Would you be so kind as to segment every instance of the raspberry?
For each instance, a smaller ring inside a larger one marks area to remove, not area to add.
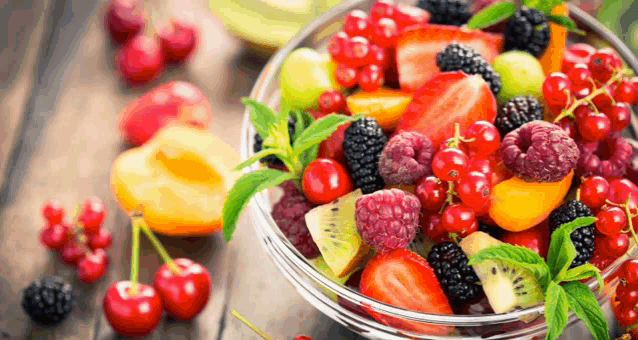
[[[353,181],[355,188],[361,188],[363,193],[366,194],[379,190],[385,187],[385,183],[378,171],[379,156],[388,140],[383,131],[374,118],[364,117],[358,121],[351,123],[345,131],[342,146],[350,175]]]
[[[433,145],[429,138],[419,133],[413,132],[402,132],[390,139],[384,148],[380,156],[379,167],[378,171],[387,184],[402,184],[409,185],[413,184],[419,179],[431,174],[431,163],[433,155]]]
[[[467,23],[471,16],[471,12],[469,8],[467,0],[420,0],[417,6],[429,12],[431,16],[428,23],[435,24],[461,26]]]
[[[466,45],[456,43],[452,43],[436,55],[436,63],[441,72],[462,71],[469,75],[479,74],[490,86],[491,91],[497,96],[502,86],[501,77],[483,57],[472,48]]]
[[[506,24],[505,37],[505,51],[515,50],[519,50],[528,52],[538,58],[543,54],[550,42],[550,31],[547,18],[543,13],[533,8],[523,7],[519,10],[511,17]]]
[[[510,132],[518,128],[524,124],[534,120],[542,120],[544,108],[540,102],[534,96],[518,96],[509,100],[498,113],[494,123],[502,137]]]
[[[625,138],[617,136],[613,136],[599,142],[592,142],[580,141],[577,143],[580,150],[580,156],[578,162],[577,175],[587,177],[597,175],[607,178],[612,177],[621,177],[625,176],[629,164],[632,158],[633,150],[632,146]]]
[[[460,247],[456,243],[448,241],[436,244],[428,254],[427,259],[451,304],[458,309],[464,304],[475,300],[480,294],[482,290],[479,279],[473,269],[468,264],[468,259]]]
[[[59,277],[47,277],[42,280],[35,281],[25,288],[21,304],[24,310],[34,322],[44,326],[54,326],[64,321],[69,315],[73,308],[73,289],[71,285],[67,283]]]
[[[380,253],[386,253],[392,250],[407,247],[414,238],[418,227],[421,210],[421,204],[417,197],[407,192],[397,189],[385,189],[357,198],[355,205],[355,218],[358,232],[364,242]]]
[[[305,214],[311,210],[313,206],[303,195],[295,191],[294,193],[289,192],[282,197],[273,207],[272,216],[278,226],[282,232],[298,251],[307,258],[313,258],[319,255],[319,250],[312,238],[305,221]]]
[[[591,225],[582,227],[577,229],[571,233],[570,237],[577,251],[577,256],[569,268],[577,267],[590,261],[595,249],[595,225],[593,222]],[[551,234],[557,229],[564,224],[572,221],[579,217],[589,217],[593,215],[589,207],[581,201],[572,200],[565,203],[553,211],[549,217],[549,226]]]
[[[525,181],[532,182],[557,182],[566,177],[576,166],[580,153],[577,145],[567,134],[563,129],[551,123],[543,121],[532,121],[509,133],[504,138],[501,145],[502,160],[507,168]]]

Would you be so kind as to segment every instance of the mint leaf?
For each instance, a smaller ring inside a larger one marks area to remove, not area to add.
[[[319,147],[319,145],[315,145],[304,151],[303,155],[302,166],[304,170],[308,164],[315,159],[316,159]]]
[[[552,10],[557,6],[563,3],[565,0],[523,0],[522,3],[523,5],[528,7],[537,9],[547,15],[551,14]]]
[[[570,237],[571,233],[575,230],[581,227],[590,225],[596,221],[596,217],[581,217],[563,225],[553,232],[551,237],[547,260],[551,273],[553,279],[557,282],[561,282],[565,274],[565,273],[575,258],[577,254],[575,247]]]
[[[562,287],[566,295],[569,307],[579,319],[583,321],[587,326],[596,340],[609,340],[610,338],[608,333],[609,327],[604,313],[594,295],[587,285],[579,282],[571,282],[566,284]]]
[[[604,281],[602,277],[599,269],[590,263],[587,263],[580,266],[571,269],[566,272],[563,281],[579,281],[584,279],[588,279],[592,277],[596,277],[599,285],[599,292],[602,293],[604,289]]]
[[[292,158],[297,158],[306,150],[320,143],[334,132],[340,125],[356,121],[362,118],[362,115],[349,116],[338,114],[331,114],[315,121],[309,126],[303,132],[293,144],[293,153]]]
[[[477,13],[473,15],[471,19],[467,23],[469,29],[481,29],[489,27],[507,19],[513,15],[517,9],[515,4],[510,2],[500,2],[492,5],[483,9]]]
[[[307,126],[302,112],[298,110],[293,110],[292,113],[294,115],[295,119],[295,124],[294,133],[292,137],[293,141],[297,139],[298,137],[303,131]]]
[[[546,339],[553,340],[557,339],[563,332],[568,322],[568,306],[569,306],[566,294],[562,287],[555,282],[550,282],[546,293],[545,302],[545,317],[548,329]]]
[[[275,155],[280,156],[279,158],[285,157],[285,153],[281,150],[273,148],[269,148],[267,149],[263,149],[235,167],[234,170],[240,170],[267,156],[271,155]]]
[[[565,27],[566,28],[570,31],[575,32],[579,34],[584,34],[586,33],[579,29],[578,28],[576,24],[570,17],[563,15],[547,15],[547,17],[549,21]]]
[[[472,265],[480,263],[486,260],[502,261],[521,268],[530,272],[536,279],[545,291],[550,281],[550,272],[549,268],[543,259],[536,253],[527,248],[518,246],[514,246],[507,244],[501,244],[501,245],[489,247],[481,250],[469,259],[468,265]]]
[[[268,137],[270,127],[276,121],[276,117],[272,110],[265,105],[254,100],[249,98],[242,98],[241,100],[244,105],[250,110],[250,120],[256,131],[264,140]]]
[[[241,212],[252,196],[263,190],[280,184],[285,181],[296,178],[293,173],[279,171],[272,169],[261,169],[245,174],[237,180],[229,192],[224,203],[222,214],[222,228],[225,241],[229,242],[236,227],[237,221]]]

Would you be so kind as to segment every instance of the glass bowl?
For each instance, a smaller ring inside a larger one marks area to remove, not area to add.
[[[251,214],[257,236],[268,254],[281,272],[304,298],[323,313],[352,330],[372,339],[543,339],[547,328],[542,317],[544,306],[538,306],[505,314],[441,315],[422,313],[388,305],[369,298],[329,279],[316,269],[291,245],[280,231],[270,215],[271,207],[278,195],[277,188],[257,194],[250,202]],[[296,48],[311,47],[324,52],[328,36],[340,29],[340,19],[352,9],[369,10],[373,0],[349,0],[331,9],[311,22],[271,58],[260,74],[249,97],[275,108],[278,104],[279,96],[277,80],[280,66],[286,55]],[[591,36],[615,48],[633,70],[638,73],[638,60],[621,40],[590,16],[576,7],[570,6],[571,17]],[[429,325],[431,329],[454,329],[450,334],[444,335],[415,333],[392,327],[351,311],[353,306],[363,307],[385,316]],[[617,282],[612,275],[624,260],[638,252],[633,243],[628,253],[611,264],[603,273],[606,283],[606,290],[596,296],[606,312],[613,332],[614,323],[610,300]],[[255,132],[249,120],[249,114],[246,110],[241,135],[241,151],[243,160],[252,156],[253,137]],[[566,334],[571,338],[584,339],[589,334],[584,325],[571,313]],[[635,138],[638,125],[632,115],[632,124],[627,130],[628,136]],[[587,284],[597,292],[597,283],[592,279]],[[569,36],[572,42],[584,39],[576,34]],[[256,163],[245,171],[257,169]],[[346,309],[342,306],[347,303],[351,308]]]

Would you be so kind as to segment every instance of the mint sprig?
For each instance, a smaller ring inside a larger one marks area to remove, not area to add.
[[[348,116],[337,114],[331,114],[315,121],[308,113],[285,108],[285,103],[282,104],[283,109],[276,113],[263,104],[251,99],[243,98],[242,102],[250,109],[250,119],[256,131],[263,139],[262,150],[238,165],[235,170],[240,170],[252,164],[269,155],[276,155],[284,164],[288,172],[271,169],[261,169],[247,173],[237,180],[229,192],[223,206],[222,215],[222,228],[225,241],[230,241],[234,232],[239,216],[251,197],[263,190],[276,186],[291,179],[299,188],[301,177],[306,166],[316,158],[319,144],[328,137],[341,125],[359,120],[363,115]],[[293,135],[289,135],[288,120],[291,114],[295,117],[295,127]]]
[[[469,264],[476,264],[488,260],[497,260],[512,264],[526,270],[536,278],[544,292],[545,298],[545,317],[548,329],[546,339],[555,340],[562,334],[567,324],[570,310],[587,325],[596,340],[609,340],[608,327],[604,313],[595,296],[588,286],[578,281],[595,277],[598,282],[601,293],[605,285],[599,269],[589,263],[570,269],[569,268],[576,257],[576,250],[570,236],[573,231],[579,228],[590,225],[596,221],[596,217],[582,217],[561,226],[552,235],[546,263],[539,255],[527,248],[503,244],[483,249],[469,259]]]

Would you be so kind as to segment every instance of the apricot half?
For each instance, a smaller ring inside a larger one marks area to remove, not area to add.
[[[549,183],[527,182],[517,177],[513,177],[498,184],[492,190],[491,204],[489,210],[489,216],[502,228],[506,230],[516,232],[526,230],[537,225],[547,218],[552,211],[560,205],[568,192],[572,182],[573,176],[573,170],[562,181]]]

